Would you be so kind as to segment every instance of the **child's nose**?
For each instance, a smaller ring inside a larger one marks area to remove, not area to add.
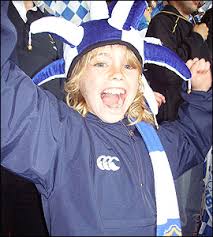
[[[117,74],[114,74],[111,76],[111,80],[123,80],[123,77],[121,73],[115,73]]]
[[[111,79],[114,80],[123,80],[123,74],[120,67],[113,67],[113,70],[111,75]]]

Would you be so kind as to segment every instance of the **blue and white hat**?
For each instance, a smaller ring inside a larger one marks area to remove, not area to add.
[[[135,1],[118,1],[110,12],[109,11],[106,1],[91,1],[90,12],[91,20],[83,23],[79,26],[77,26],[70,22],[60,17],[56,17],[52,16],[40,18],[39,20],[33,22],[30,27],[29,38],[29,43],[31,46],[31,34],[45,32],[53,34],[61,39],[64,43],[64,57],[54,62],[47,66],[41,71],[35,75],[33,79],[34,83],[40,85],[45,82],[57,78],[65,78],[81,56],[86,53],[95,48],[109,44],[118,44],[127,45],[135,54],[142,63],[151,63],[166,67],[174,72],[184,80],[190,82],[191,76],[190,70],[188,68],[178,55],[168,48],[163,46],[162,45],[159,39],[142,37],[137,29],[138,25],[147,5],[146,1],[137,0]],[[144,76],[142,76],[144,83],[144,96],[150,108],[151,111],[155,116],[158,112],[158,106],[153,93]],[[188,83],[190,90],[191,84]]]

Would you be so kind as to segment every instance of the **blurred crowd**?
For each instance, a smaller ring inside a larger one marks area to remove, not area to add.
[[[212,63],[212,1],[156,1],[147,1],[147,7],[142,17],[138,28],[145,37],[155,37],[160,39],[163,45],[170,48],[182,58],[185,62],[189,59],[195,57],[204,58]],[[50,63],[63,57],[64,47],[60,40],[53,36],[47,33],[43,33],[33,36],[32,41],[32,49],[28,43],[30,24],[34,21],[42,17],[53,15],[60,17],[79,25],[83,22],[90,20],[92,14],[91,1],[10,1],[9,8],[9,16],[16,28],[18,36],[18,41],[15,49],[12,55],[12,60],[28,75],[32,78],[43,68]],[[40,196],[33,184],[1,168],[1,231],[3,235],[28,235],[48,236],[42,210]],[[176,187],[184,236],[207,236],[212,234],[212,230],[211,215],[205,201],[209,177],[212,173],[212,166],[210,160],[213,158],[210,150],[204,164],[198,166],[188,171],[176,181]],[[172,121],[177,118],[177,111],[179,106],[182,102],[180,91],[181,85],[181,80],[173,73],[154,65],[145,66],[144,73],[154,91],[161,93],[165,98],[165,102],[160,106],[157,118],[159,123],[167,120]],[[45,89],[50,91],[63,101],[65,97],[64,87],[63,89],[65,79],[56,79],[40,85]],[[108,6],[111,8],[116,1],[107,1]],[[190,2],[197,2],[194,5]]]

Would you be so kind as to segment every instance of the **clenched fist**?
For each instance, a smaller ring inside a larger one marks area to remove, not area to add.
[[[205,23],[200,23],[202,24],[197,24],[193,27],[193,31],[201,35],[204,40],[206,40],[208,36],[209,29]]]
[[[212,83],[212,79],[210,63],[204,59],[202,59],[194,58],[193,60],[191,59],[186,62],[186,64],[190,70],[192,75],[192,90],[201,91],[208,91],[211,87]]]

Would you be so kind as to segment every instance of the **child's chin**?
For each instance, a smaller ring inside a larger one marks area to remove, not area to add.
[[[115,115],[109,114],[111,115],[103,115],[99,118],[104,122],[109,123],[115,123],[123,119],[124,117],[124,115]]]

